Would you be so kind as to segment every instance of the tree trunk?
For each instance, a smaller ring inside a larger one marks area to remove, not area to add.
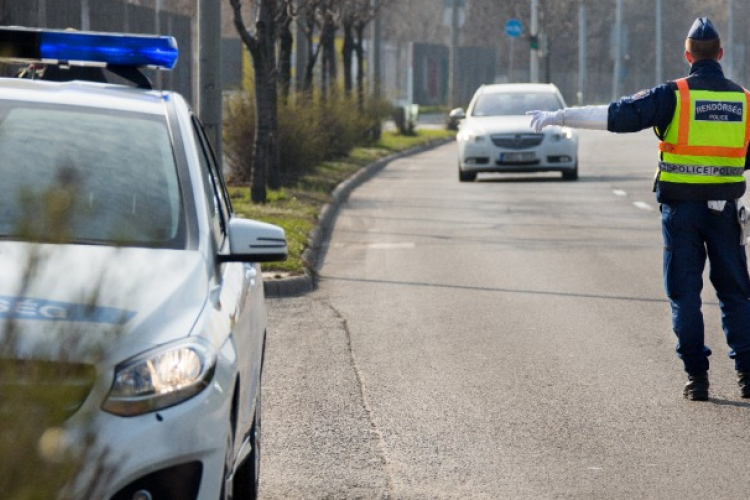
[[[316,48],[313,39],[315,22],[314,19],[314,12],[310,9],[306,14],[306,24],[305,31],[307,54],[307,58],[305,66],[304,85],[304,92],[307,98],[312,99],[313,89],[314,70],[320,51],[321,45],[319,42]]]
[[[350,21],[345,21],[343,25],[344,31],[344,38],[342,50],[344,81],[344,87],[346,95],[350,96],[353,90],[352,72],[353,58],[355,49],[354,30],[353,23]]]
[[[332,84],[335,84],[337,71],[336,64],[335,42],[336,28],[335,23],[330,14],[326,14],[321,32],[322,56],[323,67],[321,73],[321,98],[325,99],[327,97],[329,88]]]
[[[260,0],[255,35],[251,35],[246,28],[241,15],[241,0],[230,0],[234,15],[234,24],[243,42],[250,52],[254,70],[255,96],[255,132],[251,172],[243,175],[244,180],[250,177],[251,189],[251,200],[256,203],[265,203],[267,198],[266,185],[270,176],[272,183],[277,182],[279,166],[277,100],[277,73],[275,45],[276,41],[275,30],[276,26],[277,0]]]
[[[271,132],[268,137],[268,142],[270,150],[268,168],[268,187],[273,190],[277,190],[281,188],[280,168],[280,154],[278,118],[278,97],[279,99],[276,70],[275,52],[273,47],[271,51],[274,58],[272,73],[269,77],[268,81],[267,98],[269,99],[270,107],[268,119]]]
[[[259,7],[258,18],[256,24],[256,51],[251,51],[255,76],[256,113],[255,119],[256,124],[254,147],[253,169],[251,177],[251,200],[256,203],[265,203],[267,195],[266,187],[269,177],[278,176],[278,145],[277,136],[278,132],[277,111],[276,84],[275,35],[275,22],[276,4],[275,0],[262,0]]]
[[[292,18],[284,8],[279,26],[280,26],[279,43],[279,83],[282,102],[287,103],[290,94],[291,84],[292,55],[294,38],[291,30]]]
[[[355,28],[356,32],[356,42],[354,47],[357,63],[357,73],[356,77],[357,89],[357,98],[360,111],[364,110],[365,92],[364,86],[365,76],[364,46],[363,45],[364,32],[366,25],[363,23],[358,23]]]

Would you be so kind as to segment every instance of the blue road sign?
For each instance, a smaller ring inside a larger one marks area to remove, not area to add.
[[[508,20],[505,26],[505,32],[508,37],[515,38],[520,36],[523,32],[523,24],[519,19],[513,18]]]

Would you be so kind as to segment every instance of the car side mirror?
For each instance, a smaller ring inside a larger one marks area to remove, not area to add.
[[[288,250],[284,231],[281,227],[253,220],[233,217],[229,220],[228,229],[229,245],[230,249],[229,254],[219,255],[219,261],[224,262],[262,262],[283,261],[287,259]]]
[[[461,108],[456,108],[451,111],[448,115],[446,122],[447,128],[450,130],[457,130],[461,121],[466,117],[465,111]]]
[[[449,114],[449,118],[453,120],[461,120],[465,119],[466,115],[464,110],[461,108],[454,108]]]

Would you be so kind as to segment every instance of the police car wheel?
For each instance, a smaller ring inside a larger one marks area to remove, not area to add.
[[[234,458],[234,440],[235,426],[232,418],[229,423],[227,434],[224,469],[222,479],[222,488],[220,498],[220,500],[231,500],[234,496],[234,479],[232,473]]]
[[[261,393],[259,384],[254,418],[250,433],[250,438],[252,447],[252,451],[243,463],[237,468],[234,479],[234,498],[245,500],[258,500],[260,465],[261,437]]]

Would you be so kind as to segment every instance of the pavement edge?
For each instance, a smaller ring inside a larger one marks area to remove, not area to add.
[[[360,169],[347,179],[339,184],[332,192],[332,201],[322,207],[316,227],[310,232],[308,246],[302,254],[302,259],[305,264],[305,275],[272,280],[264,280],[265,296],[274,298],[293,297],[303,295],[315,290],[317,283],[317,270],[322,263],[325,250],[337,217],[341,205],[346,202],[352,191],[381,171],[392,161],[424,152],[454,141],[452,138],[434,140],[420,146],[390,155]]]

